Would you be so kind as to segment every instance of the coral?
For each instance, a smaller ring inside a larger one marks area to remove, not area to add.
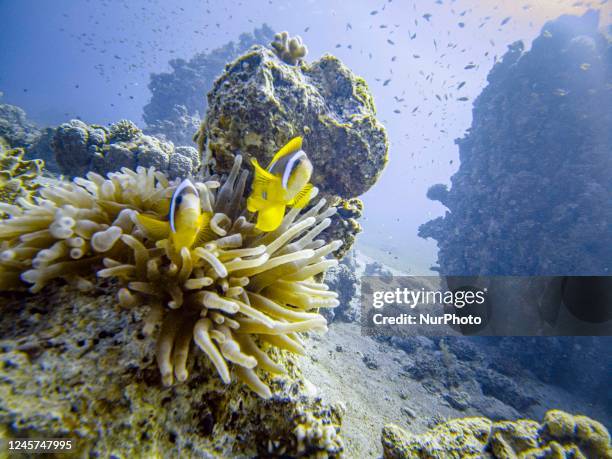
[[[140,167],[135,172],[126,168],[105,178],[95,173],[43,189],[33,203],[19,202],[20,206],[6,205],[1,208],[13,217],[0,225],[0,290],[20,288],[24,282],[31,284],[30,291],[36,294],[56,278],[63,278],[82,290],[94,288],[93,272],[101,279],[115,279],[123,286],[118,293],[119,304],[128,309],[139,304],[149,305],[150,313],[145,320],[144,333],[149,334],[160,324],[155,355],[164,383],[183,382],[188,378],[187,362],[192,340],[207,355],[225,384],[232,381],[230,362],[237,378],[264,398],[271,395],[269,387],[255,372],[261,369],[274,375],[284,370],[264,351],[271,346],[303,354],[299,333],[314,330],[326,330],[326,320],[313,309],[337,306],[337,294],[313,278],[338,262],[324,258],[338,248],[341,242],[315,239],[329,224],[335,208],[323,209],[326,203],[322,200],[301,215],[298,209],[289,210],[278,229],[270,233],[258,232],[244,214],[244,188],[249,174],[241,168],[241,159],[238,155],[228,178],[197,183],[203,212],[210,216],[209,224],[202,228],[193,247],[175,247],[168,236],[140,226],[141,218],[164,220],[168,214],[170,198],[178,183],[170,183],[164,174]]]
[[[414,459],[418,458],[437,459],[458,459],[481,458],[489,436],[492,422],[485,418],[474,418],[456,419],[437,425],[430,431],[421,435],[412,435],[395,425],[391,424],[384,427],[382,432],[383,458],[388,459]]]
[[[102,286],[94,292],[82,293],[66,285],[57,285],[40,295],[3,295],[0,319],[0,442],[7,438],[42,437],[49,438],[72,437],[79,449],[66,457],[186,457],[336,457],[342,454],[341,429],[343,414],[340,406],[331,405],[311,393],[308,384],[299,373],[298,359],[291,354],[272,350],[272,357],[287,368],[287,375],[275,376],[270,383],[273,393],[272,399],[265,400],[240,385],[224,386],[206,359],[189,359],[191,377],[185,383],[168,387],[161,386],[154,356],[154,343],[142,336],[140,319],[149,309],[143,305],[133,307],[128,313],[116,304],[113,286]]]
[[[171,141],[178,145],[193,145],[193,135],[197,132],[207,105],[205,96],[213,86],[213,82],[223,71],[225,65],[256,44],[264,45],[273,38],[273,32],[266,24],[254,29],[252,33],[243,33],[236,42],[230,42],[208,53],[197,53],[190,60],[174,59],[169,62],[172,72],[151,74],[148,87],[152,94],[151,99],[143,110],[143,118],[146,124],[145,132]]]
[[[24,152],[23,148],[10,149],[5,145],[2,144],[2,140],[0,137],[0,202],[14,204],[20,197],[29,202],[40,185],[35,181],[41,174],[45,163],[41,160],[23,160]],[[0,208],[0,218],[6,215]]]
[[[30,145],[38,134],[38,130],[34,124],[27,120],[26,112],[19,107],[7,104],[0,104],[0,137],[4,139],[11,147],[15,148],[20,147],[24,148]]]
[[[532,420],[502,421],[494,422],[482,417],[455,419],[439,424],[426,433],[418,435],[411,434],[394,425],[384,426],[382,433],[382,441],[385,458],[399,459],[404,458],[470,458],[489,457],[503,459],[512,457],[522,459],[564,458],[568,457],[583,458],[612,458],[612,450],[609,433],[602,424],[585,416],[579,415],[574,416],[559,410],[551,410],[546,413],[541,424]]]
[[[59,126],[55,131],[51,145],[62,173],[71,176],[81,176],[91,171],[103,174],[117,170],[122,167],[133,169],[139,166],[146,167],[154,167],[171,178],[195,176],[200,168],[199,156],[194,147],[176,147],[171,143],[146,135],[131,121],[123,120],[108,127],[89,125],[79,120],[72,120]]]
[[[290,65],[296,65],[302,62],[308,52],[308,48],[304,45],[300,36],[290,37],[288,32],[285,31],[275,34],[274,39],[270,44],[279,59]]]
[[[119,142],[125,142],[134,141],[142,136],[142,132],[133,122],[124,119],[116,123],[111,126],[108,133],[110,141]]]
[[[0,104],[0,135],[11,148],[24,148],[26,151],[24,158],[29,160],[38,159],[43,159],[45,169],[50,171],[57,172],[58,168],[53,156],[49,141],[53,134],[53,129],[49,128],[40,129],[33,123],[28,120],[25,112],[19,107],[7,104]]]
[[[229,64],[208,95],[208,111],[196,138],[206,164],[210,164],[216,172],[225,172],[230,169],[237,150],[248,159],[255,158],[261,164],[268,164],[275,153],[293,137],[303,136],[303,148],[314,166],[312,181],[324,194],[349,198],[361,195],[376,182],[387,162],[388,143],[385,129],[377,119],[373,100],[364,80],[356,76],[334,56],[326,55],[314,63],[291,66],[282,61],[269,49],[256,45],[247,52]]]
[[[337,266],[331,268],[326,272],[325,279],[325,283],[329,286],[331,290],[338,293],[339,307],[324,311],[328,320],[341,320],[347,322],[356,322],[358,314],[358,306],[353,303],[357,295],[357,276],[353,270],[346,264],[342,263]]]
[[[439,270],[446,275],[609,275],[612,268],[612,169],[610,165],[612,110],[609,71],[612,65],[612,44],[598,29],[598,13],[591,11],[581,17],[565,16],[546,24],[527,52],[521,42],[514,43],[488,76],[488,85],[474,102],[472,125],[466,136],[457,141],[461,163],[449,191],[442,185],[433,186],[427,195],[448,207],[446,215],[420,226],[419,235],[437,240]]]
[[[333,255],[342,260],[346,254],[354,244],[357,236],[363,230],[358,220],[363,215],[363,202],[357,198],[344,199],[337,196],[329,196],[330,205],[338,209],[337,216],[332,219],[332,223],[326,231],[327,237],[331,239],[338,239],[343,241],[343,246]]]

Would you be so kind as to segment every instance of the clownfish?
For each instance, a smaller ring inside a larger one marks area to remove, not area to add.
[[[178,252],[184,247],[191,248],[199,240],[199,235],[204,233],[210,221],[211,216],[210,212],[202,212],[199,193],[196,187],[188,178],[181,182],[172,195],[168,217],[168,221],[161,221],[144,214],[136,214],[136,220],[149,237],[159,240],[169,238]]]
[[[313,185],[309,183],[312,173],[313,167],[305,152],[301,150],[302,144],[302,137],[295,137],[277,152],[266,169],[262,168],[255,158],[251,160],[255,173],[251,194],[247,201],[247,207],[250,212],[258,212],[256,228],[262,231],[268,232],[273,231],[280,226],[287,206],[302,208],[306,206],[311,198]]]

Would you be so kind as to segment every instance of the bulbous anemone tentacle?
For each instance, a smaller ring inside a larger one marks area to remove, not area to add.
[[[0,223],[0,290],[22,289],[29,283],[31,292],[38,292],[55,279],[63,279],[81,289],[93,287],[95,278],[111,278],[119,281],[118,302],[124,309],[146,304],[150,309],[142,330],[148,335],[157,332],[156,358],[163,384],[185,381],[189,375],[189,356],[199,352],[209,359],[223,383],[230,384],[233,376],[264,398],[272,394],[266,382],[267,375],[283,373],[283,368],[271,358],[267,350],[272,347],[298,353],[306,352],[298,334],[315,330],[326,331],[326,322],[317,309],[337,306],[337,295],[316,280],[319,274],[338,262],[327,256],[339,247],[340,242],[317,239],[328,225],[333,212],[321,201],[303,212],[298,209],[289,209],[278,229],[270,233],[258,232],[245,209],[245,189],[248,173],[241,168],[241,159],[238,155],[229,176],[196,184],[203,210],[211,214],[194,247],[175,248],[164,232],[151,232],[140,226],[141,217],[165,221],[169,201],[177,184],[152,168],[124,169],[105,178],[95,173],[43,189],[33,203],[23,200],[4,208],[11,216]]]

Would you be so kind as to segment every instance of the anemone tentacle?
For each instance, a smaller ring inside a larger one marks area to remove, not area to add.
[[[303,212],[291,208],[275,232],[263,233],[255,228],[245,204],[245,187],[249,173],[241,167],[241,159],[238,155],[233,168],[227,177],[215,177],[195,185],[200,195],[201,207],[212,214],[193,247],[174,248],[169,238],[157,239],[140,224],[139,214],[165,221],[172,194],[178,184],[152,168],[124,169],[105,178],[95,173],[43,189],[33,202],[22,202],[2,208],[11,215],[0,223],[0,290],[22,289],[28,283],[32,292],[38,292],[55,279],[62,279],[82,289],[93,288],[95,277],[117,279],[121,285],[117,295],[119,304],[127,309],[142,304],[150,306],[143,330],[147,336],[158,328],[156,357],[163,383],[168,385],[188,378],[188,358],[196,347],[208,357],[224,383],[230,383],[233,375],[262,397],[271,396],[270,388],[261,378],[265,373],[282,374],[283,368],[271,359],[267,351],[270,346],[303,354],[298,333],[314,330],[326,330],[326,322],[317,308],[337,306],[337,296],[318,281],[318,275],[338,262],[328,257],[341,243],[316,239],[327,226],[335,210],[326,207],[323,199]]]

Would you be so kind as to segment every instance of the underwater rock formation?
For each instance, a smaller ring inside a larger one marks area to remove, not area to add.
[[[0,319],[0,365],[2,372],[0,383],[0,438],[47,437],[67,437],[75,439],[77,447],[72,457],[167,457],[170,452],[180,451],[181,457],[294,457],[308,456],[339,457],[344,449],[339,433],[343,415],[342,407],[328,404],[310,392],[311,385],[300,376],[295,358],[284,352],[274,352],[272,357],[288,368],[288,376],[275,376],[271,382],[273,397],[266,401],[240,385],[224,386],[210,363],[203,359],[191,359],[188,365],[191,376],[185,383],[167,387],[162,386],[154,355],[155,344],[141,334],[142,318],[149,312],[145,305],[136,306],[127,311],[118,306],[114,296],[117,287],[103,281],[93,292],[81,293],[68,286],[55,286],[44,295],[3,295]]]
[[[11,149],[2,143],[0,138],[0,202],[11,204],[15,204],[18,198],[24,198],[29,202],[40,185],[35,181],[41,174],[45,163],[41,160],[23,160],[24,150],[20,148]],[[4,217],[5,213],[0,208],[0,218]]]
[[[145,132],[171,141],[178,145],[193,145],[193,136],[197,131],[207,107],[206,95],[213,86],[213,82],[223,71],[225,65],[256,44],[266,44],[272,40],[274,33],[265,23],[262,27],[254,29],[252,33],[241,34],[237,43],[231,42],[208,53],[198,53],[188,60],[174,58],[169,63],[173,70],[167,73],[151,74],[149,88],[152,94],[151,99],[143,110],[143,118],[146,124]]]
[[[69,176],[83,176],[90,171],[105,175],[118,170],[123,167],[134,169],[139,166],[146,167],[154,167],[171,178],[196,176],[200,168],[200,158],[194,147],[176,147],[171,143],[146,135],[131,121],[123,120],[110,126],[89,125],[79,120],[72,120],[61,125],[55,130],[51,144],[58,164],[62,173]]]
[[[358,293],[357,291],[358,279],[356,273],[343,261],[338,266],[330,268],[327,272],[325,278],[325,283],[329,286],[331,290],[338,293],[338,307],[324,311],[324,314],[329,321],[338,320],[349,322],[356,322],[359,310],[359,306],[356,302]]]
[[[356,76],[334,56],[326,55],[317,61],[299,66],[290,65],[279,59],[273,51],[261,46],[254,46],[247,52],[229,64],[208,95],[208,110],[197,137],[198,143],[206,164],[211,164],[215,171],[224,172],[230,169],[235,155],[239,152],[247,159],[256,158],[260,164],[269,164],[274,154],[293,137],[302,136],[304,140],[303,148],[314,166],[312,181],[324,194],[350,198],[361,195],[376,182],[387,162],[388,143],[385,129],[376,118],[376,113],[372,97],[364,80]]]
[[[7,104],[0,104],[0,138],[3,138],[11,147],[16,148],[20,147],[24,148],[30,145],[38,134],[38,130],[34,124],[27,120],[26,112],[19,107]]]
[[[483,417],[476,417],[451,420],[438,425],[424,434],[411,434],[392,424],[384,427],[382,433],[383,455],[385,459],[409,459],[422,458],[433,459],[490,457],[495,459],[518,458],[528,459],[549,458],[612,458],[612,450],[609,433],[602,424],[585,416],[578,415],[574,416],[559,410],[551,410],[546,413],[542,424],[532,420],[503,421],[493,422]]]
[[[474,103],[472,127],[464,138],[457,140],[461,163],[449,190],[443,185],[434,185],[427,195],[448,207],[446,214],[421,226],[418,235],[436,239],[439,247],[438,263],[441,273],[448,275],[588,275],[608,275],[612,267],[612,138],[609,134],[612,123],[610,80],[612,64],[612,44],[598,30],[598,13],[591,11],[581,17],[565,16],[546,24],[528,52],[520,41],[512,44],[502,60],[495,65],[488,76],[488,85]]]
[[[105,178],[95,173],[42,189],[34,204],[2,205],[0,209],[12,216],[0,225],[0,290],[22,289],[29,283],[31,293],[37,293],[57,279],[65,279],[81,291],[95,289],[96,278],[113,279],[122,286],[117,295],[119,304],[128,310],[141,303],[150,307],[142,332],[147,336],[161,326],[157,337],[156,356],[163,383],[184,382],[188,377],[187,363],[192,341],[207,355],[224,383],[229,384],[234,376],[265,399],[271,396],[270,388],[259,376],[282,373],[285,369],[270,358],[266,350],[273,347],[301,354],[305,351],[297,334],[308,331],[326,331],[326,322],[316,309],[337,306],[336,294],[314,278],[336,264],[336,260],[325,258],[340,246],[340,241],[327,242],[316,237],[327,227],[334,208],[323,209],[324,199],[303,214],[295,207],[286,214],[279,228],[269,233],[258,231],[244,215],[244,192],[248,172],[242,169],[239,155],[228,177],[189,185],[194,189],[179,202],[197,201],[197,213],[193,226],[187,222],[195,209],[195,203],[185,208],[170,201],[177,186],[153,168],[124,169]],[[109,132],[113,136],[133,135],[133,128],[125,124]],[[173,216],[171,222],[164,221],[171,210]],[[184,238],[191,230],[192,238]]]
[[[304,45],[300,36],[290,37],[288,32],[285,31],[275,34],[274,40],[269,44],[279,58],[286,63],[290,65],[297,65],[303,61],[308,52],[308,48]]]
[[[50,146],[50,139],[54,133],[52,128],[39,129],[36,125],[28,120],[25,111],[19,107],[7,104],[0,104],[0,136],[11,148],[25,148],[25,153],[24,158],[32,160],[37,159],[43,159],[45,169],[54,172],[59,170],[55,161],[53,153]]]

